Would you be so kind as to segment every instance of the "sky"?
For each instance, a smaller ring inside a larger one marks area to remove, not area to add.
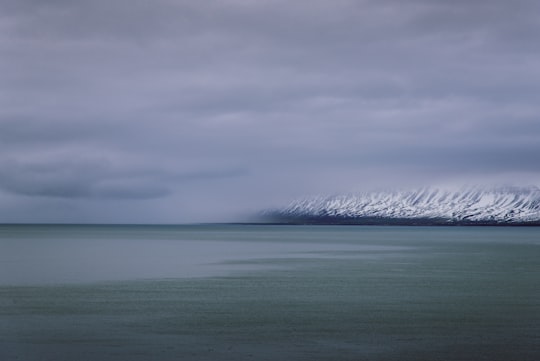
[[[540,2],[533,0],[407,0],[209,0],[205,1],[163,0],[1,0],[0,5],[0,222],[109,223],[175,223],[232,221],[262,209],[283,205],[301,196],[372,190],[376,188],[439,184],[500,182],[521,185],[540,185]]]

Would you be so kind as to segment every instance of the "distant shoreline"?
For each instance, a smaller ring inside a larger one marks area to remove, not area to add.
[[[337,218],[330,219],[326,217],[323,219],[317,219],[311,218],[307,219],[269,220],[242,221],[232,222],[211,222],[189,223],[105,223],[0,223],[0,227],[102,227],[106,228],[125,227],[186,227],[209,226],[299,226],[305,225],[308,226],[379,226],[444,227],[458,227],[462,226],[473,227],[540,227],[540,221],[522,222],[458,221],[453,221],[426,219],[342,219]]]
[[[535,227],[540,226],[540,221],[518,222],[507,222],[484,220],[480,221],[452,220],[441,218],[397,218],[375,217],[339,217],[325,216],[317,217],[313,216],[303,217],[270,217],[267,221],[263,220],[251,222],[239,223],[237,224],[296,225],[361,225],[384,226],[477,226],[492,226],[513,227],[517,226],[522,227]]]

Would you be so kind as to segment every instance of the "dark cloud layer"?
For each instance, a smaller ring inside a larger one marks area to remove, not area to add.
[[[0,2],[0,222],[176,222],[230,220],[243,212],[277,204],[307,193],[351,191],[382,186],[401,186],[418,183],[489,182],[540,183],[540,98],[540,26],[538,1],[341,0],[333,1],[262,1],[240,0],[218,1],[126,0],[73,2],[62,0],[30,1]]]

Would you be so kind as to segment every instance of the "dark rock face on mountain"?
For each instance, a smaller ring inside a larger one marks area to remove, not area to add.
[[[295,201],[283,208],[264,212],[262,218],[264,222],[299,224],[382,224],[411,225],[540,225],[540,189],[534,186],[526,187],[495,187],[485,188],[476,186],[455,189],[441,188],[425,188],[403,191],[388,191],[330,196],[326,197],[320,196]]]

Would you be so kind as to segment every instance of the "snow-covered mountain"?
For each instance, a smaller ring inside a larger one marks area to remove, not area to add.
[[[452,189],[447,188],[427,187],[411,190],[370,192],[353,194],[329,196],[320,196],[297,200],[283,208],[266,212],[265,218],[276,222],[329,223],[397,223],[410,223],[457,224],[461,223],[474,224],[540,224],[540,188],[533,186],[525,187],[503,186],[487,188],[475,186]]]

